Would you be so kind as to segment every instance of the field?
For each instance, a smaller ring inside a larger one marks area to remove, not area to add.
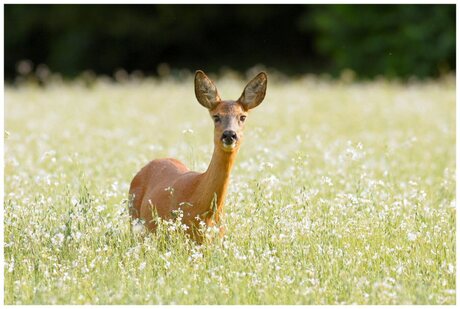
[[[165,222],[159,233],[142,236],[131,233],[126,201],[130,181],[135,173],[152,158],[175,157],[197,171],[205,171],[212,154],[212,121],[194,97],[192,76],[182,79],[135,79],[117,83],[100,78],[90,84],[78,79],[71,82],[54,81],[40,87],[32,84],[5,87],[5,166],[4,241],[5,304],[455,304],[456,293],[455,202],[455,77],[422,82],[392,82],[384,80],[356,82],[307,76],[291,80],[270,73],[266,100],[246,120],[245,139],[233,170],[223,220],[227,233],[222,241],[216,238],[203,246],[184,239],[180,222]],[[215,81],[224,99],[237,99],[249,78],[224,75]]]

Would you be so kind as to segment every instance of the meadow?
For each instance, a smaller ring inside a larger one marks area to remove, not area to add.
[[[55,80],[41,86],[31,83],[5,86],[4,282],[5,304],[456,304],[455,198],[455,76],[435,80],[399,82],[386,80],[358,81],[311,76],[285,78],[269,72],[267,95],[264,102],[250,114],[246,122],[245,139],[233,170],[222,224],[226,226],[226,236],[200,246],[184,237],[180,221],[164,222],[157,234],[137,235],[131,232],[126,200],[130,182],[135,173],[152,158],[175,157],[195,170],[204,172],[212,154],[212,121],[207,112],[194,98],[193,75],[180,79],[134,78],[119,82],[99,78],[89,83],[79,79],[69,82]],[[216,84],[224,99],[237,99],[250,77],[228,74],[217,77]]]

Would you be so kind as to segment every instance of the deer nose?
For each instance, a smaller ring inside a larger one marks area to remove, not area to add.
[[[235,131],[231,130],[227,130],[223,132],[222,136],[222,140],[227,144],[232,144],[238,140],[237,135]]]

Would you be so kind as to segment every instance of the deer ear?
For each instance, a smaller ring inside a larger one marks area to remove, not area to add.
[[[213,82],[209,79],[203,71],[197,70],[195,76],[195,94],[198,101],[204,107],[209,109],[213,109],[221,100],[216,87]]]
[[[243,92],[241,96],[238,100],[243,106],[247,110],[257,107],[263,100],[265,96],[267,85],[267,76],[265,72],[261,72],[253,79],[248,83]]]

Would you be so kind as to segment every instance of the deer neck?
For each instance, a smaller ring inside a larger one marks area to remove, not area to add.
[[[202,213],[206,213],[205,219],[208,224],[213,220],[217,223],[219,221],[222,211],[226,195],[230,177],[231,170],[237,155],[238,149],[232,152],[224,152],[219,146],[215,145],[213,155],[207,171],[202,174],[202,180],[200,184],[201,200],[203,209]]]

